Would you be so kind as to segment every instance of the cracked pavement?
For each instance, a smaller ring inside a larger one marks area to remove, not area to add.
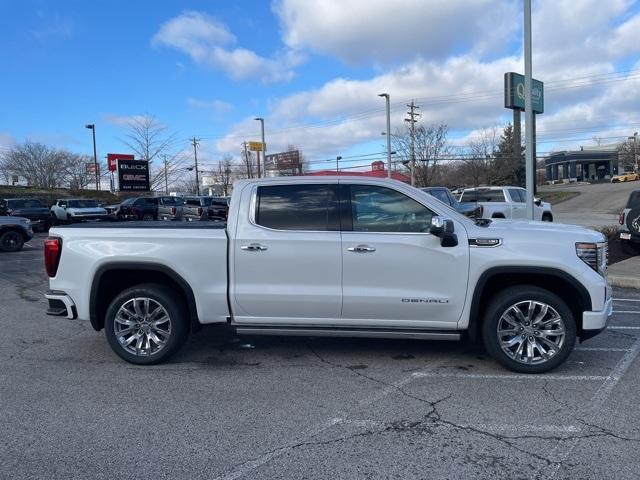
[[[207,328],[194,337],[171,363],[153,367],[136,367],[122,362],[109,349],[103,336],[85,323],[46,316],[43,296],[46,286],[41,257],[41,236],[20,254],[0,254],[0,366],[0,478],[214,478],[225,479],[328,478],[505,478],[514,479],[637,478],[640,465],[636,452],[640,443],[640,360],[640,291],[616,289],[614,309],[625,313],[615,313],[609,331],[579,346],[567,363],[547,376],[519,376],[510,374],[488,358],[482,348],[459,343],[384,340],[256,337],[236,339],[225,328]]]

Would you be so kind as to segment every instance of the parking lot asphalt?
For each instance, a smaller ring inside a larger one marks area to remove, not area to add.
[[[410,341],[254,337],[237,339],[221,328],[206,328],[196,334],[170,363],[151,367],[130,366],[109,350],[103,332],[95,332],[87,322],[45,316],[45,289],[40,234],[22,252],[0,256],[0,478],[176,478],[205,479],[322,478],[503,478],[516,479],[639,478],[640,464],[637,452],[640,443],[640,290],[614,289],[614,315],[606,332],[580,345],[565,364],[549,374],[528,376],[509,373],[487,357],[482,348],[462,343]]]

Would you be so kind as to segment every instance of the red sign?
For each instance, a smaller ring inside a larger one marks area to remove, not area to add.
[[[135,156],[132,154],[125,154],[109,153],[108,155],[107,153],[108,169],[110,171],[117,171],[117,159],[126,160],[135,160]]]

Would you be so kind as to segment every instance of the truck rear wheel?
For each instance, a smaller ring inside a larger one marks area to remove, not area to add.
[[[107,310],[105,318],[105,333],[112,350],[123,359],[134,364],[149,365],[163,362],[178,350],[184,343],[188,335],[187,311],[185,306],[175,299],[171,291],[163,285],[155,284],[141,284],[125,290],[113,299]]]
[[[520,373],[542,373],[552,370],[564,362],[573,350],[576,338],[576,324],[573,314],[564,301],[554,294],[539,287],[526,285],[508,288],[498,293],[487,308],[482,327],[483,340],[488,353],[497,361],[510,370]]]

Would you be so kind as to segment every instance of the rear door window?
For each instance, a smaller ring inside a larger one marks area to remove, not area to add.
[[[509,194],[513,202],[523,203],[526,201],[524,193],[522,190],[513,188],[515,189],[509,189]]]
[[[262,226],[279,230],[316,231],[335,231],[339,230],[338,212],[337,185],[327,184],[298,184],[296,185],[286,185],[258,186],[257,192],[255,223]]]

